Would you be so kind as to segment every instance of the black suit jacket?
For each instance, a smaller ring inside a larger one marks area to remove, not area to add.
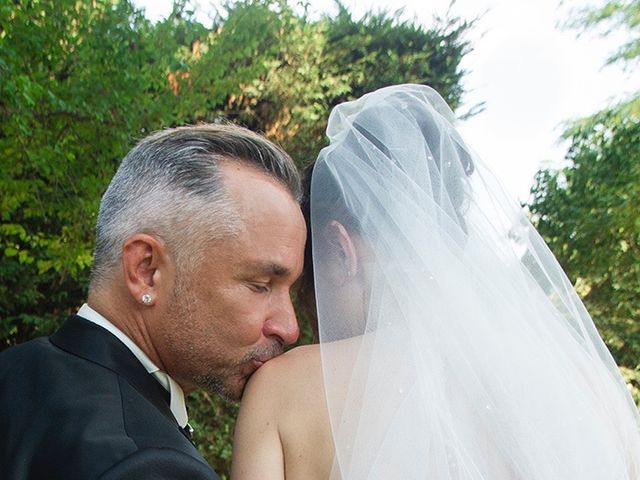
[[[168,393],[146,370],[126,346],[108,331],[78,316],[71,316],[58,332],[47,338],[39,338],[0,353],[0,478],[7,480],[42,479],[197,479],[219,479],[181,431],[168,406]]]

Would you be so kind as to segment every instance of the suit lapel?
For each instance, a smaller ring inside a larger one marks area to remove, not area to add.
[[[169,408],[169,392],[147,372],[145,368],[125,345],[107,330],[77,315],[71,315],[59,330],[49,337],[51,343],[67,352],[104,367],[123,377],[139,392],[167,417],[175,423],[175,419]]]

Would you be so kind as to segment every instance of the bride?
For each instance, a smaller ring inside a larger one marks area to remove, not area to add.
[[[319,345],[299,347],[260,367],[246,388],[236,429],[232,475],[233,479],[289,479],[578,480],[627,480],[640,478],[640,423],[636,409],[613,360],[599,336],[588,313],[550,251],[517,204],[506,197],[497,181],[454,129],[455,117],[436,91],[421,85],[401,85],[381,89],[335,108],[328,123],[329,146],[322,151],[311,173],[308,211],[313,269],[307,288],[315,288]]]

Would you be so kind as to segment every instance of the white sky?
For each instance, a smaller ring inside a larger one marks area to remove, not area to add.
[[[575,31],[562,31],[556,27],[567,19],[570,8],[589,4],[585,1],[566,1],[560,6],[560,0],[457,0],[452,11],[462,18],[471,19],[484,13],[469,36],[474,50],[465,57],[462,67],[469,72],[464,82],[467,93],[459,113],[463,113],[476,103],[485,101],[485,111],[461,124],[460,130],[467,141],[493,170],[510,194],[523,202],[527,199],[534,175],[541,165],[556,164],[562,161],[567,146],[558,144],[563,122],[590,114],[640,87],[638,72],[624,72],[617,66],[603,67],[606,58],[626,37],[602,39],[591,32],[577,38]],[[341,0],[357,19],[367,10],[384,9],[393,12],[404,6],[403,16],[426,26],[431,25],[434,13],[444,16],[450,0]],[[149,18],[155,19],[170,12],[172,0],[135,0],[136,5],[145,6]],[[333,0],[309,0],[312,13],[335,12]],[[198,1],[203,11],[213,2]]]

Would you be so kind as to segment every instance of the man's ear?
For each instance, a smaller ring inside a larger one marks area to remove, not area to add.
[[[168,262],[168,257],[165,243],[156,237],[146,234],[135,234],[127,239],[123,245],[122,262],[125,283],[129,292],[135,301],[146,306],[151,306],[155,304],[161,289],[158,283],[166,277]]]
[[[332,220],[326,225],[324,233],[325,237],[331,249],[331,257],[336,267],[334,274],[337,280],[341,280],[339,284],[342,284],[349,278],[355,277],[358,270],[358,262],[357,251],[352,237],[343,225],[336,220]]]

